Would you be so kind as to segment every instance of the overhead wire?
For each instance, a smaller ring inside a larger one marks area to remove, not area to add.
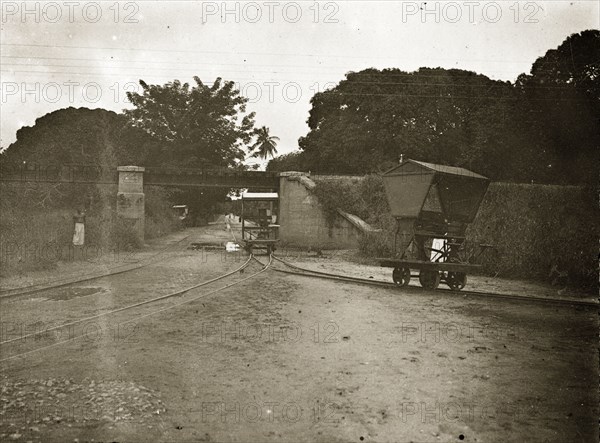
[[[192,53],[203,54],[230,55],[235,55],[239,56],[248,55],[275,56],[279,57],[284,56],[299,57],[346,58],[359,59],[363,58],[374,59],[382,59],[389,60],[393,56],[379,56],[371,54],[366,55],[328,54],[285,53],[242,51],[241,52],[233,51],[228,52],[223,50],[213,51],[204,50],[182,49],[142,48],[132,48],[95,46],[61,45],[37,44],[13,43],[1,43],[0,46],[15,47],[35,47],[48,48],[71,49],[96,50],[127,51],[170,53],[179,53],[188,54]],[[527,60],[504,60],[497,63],[525,63],[530,62]],[[467,61],[482,62],[487,62],[488,60],[473,59]],[[452,58],[445,59],[440,58],[435,60],[456,61]]]
[[[1,43],[0,46],[13,47],[34,47],[66,49],[103,50],[128,51],[153,52],[180,53],[189,53],[225,55],[233,55],[242,56],[246,55],[285,56],[296,57],[301,56],[312,57],[337,58],[382,59],[390,60],[395,57],[383,56],[363,55],[359,56],[330,54],[309,54],[287,53],[251,52],[234,52],[193,50],[171,49],[147,48],[133,48],[113,47],[91,46],[61,45],[30,44],[16,43]],[[468,59],[461,56],[460,61],[480,63],[529,63],[534,64],[527,60],[500,60]],[[439,58],[434,61],[450,61],[455,62],[457,58]],[[573,66],[578,65],[585,66],[585,63],[577,63],[573,62]],[[308,67],[305,65],[292,65],[289,67]],[[254,66],[251,64],[239,63],[240,66]],[[402,61],[414,61],[410,59],[402,59]],[[36,56],[31,56],[42,59],[46,57]],[[67,59],[78,60],[78,58],[73,57]],[[331,68],[345,68],[342,66],[337,66]],[[18,55],[18,57],[28,58],[26,56]],[[164,63],[173,63],[166,60]],[[152,60],[147,62],[153,63]],[[228,64],[231,65],[239,65],[237,64]],[[160,61],[158,63],[164,62]]]
[[[484,83],[464,84],[460,84],[448,82],[444,83],[411,82],[367,81],[359,81],[347,78],[340,80],[349,84],[357,84],[381,86],[392,86],[396,85],[417,86],[427,87],[432,86],[459,87],[496,89],[503,88],[507,88],[511,86],[503,83],[495,84]],[[25,66],[45,68],[65,67],[82,68],[93,68],[92,66],[80,65],[43,65],[7,63],[3,65],[14,66]],[[562,89],[566,90],[579,89],[584,88],[573,86],[550,85],[548,86],[542,85],[530,86],[531,89],[557,90]],[[31,72],[43,74],[52,73],[59,73],[72,74],[72,71],[28,71],[2,70],[2,72]],[[181,69],[173,68],[153,68],[154,70],[165,71],[172,71],[181,72]],[[453,76],[443,75],[438,76],[422,76],[428,78],[444,78],[449,80],[453,80]],[[128,67],[125,69],[134,69],[141,70],[148,72],[148,67]],[[103,69],[123,69],[122,67],[116,66],[103,66]],[[418,73],[413,75],[407,75],[408,78],[422,78]],[[255,70],[251,72],[259,72],[263,73],[270,72],[274,74],[279,74],[279,72],[273,71],[257,71]],[[246,73],[248,71],[235,71],[225,70],[225,72],[242,72]],[[370,75],[364,72],[365,77]],[[281,74],[289,74],[286,72],[281,72]],[[361,75],[359,72],[354,75]],[[123,73],[118,73],[118,75],[123,75]],[[90,72],[93,75],[98,74]],[[103,73],[98,75],[105,75]],[[385,77],[385,75],[380,76]]]

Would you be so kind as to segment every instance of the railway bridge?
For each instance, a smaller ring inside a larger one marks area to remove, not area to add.
[[[278,173],[272,172],[240,170],[229,168],[211,168],[197,169],[175,168],[164,168],[129,166],[121,166],[115,169],[108,169],[94,164],[70,164],[60,165],[50,164],[44,165],[24,162],[18,167],[4,167],[0,176],[0,181],[6,182],[65,183],[92,184],[120,184],[128,181],[135,182],[143,177],[143,183],[148,185],[212,187],[233,188],[250,187],[258,189],[275,189],[278,185]]]
[[[136,166],[121,166],[117,168],[118,176],[117,210],[119,215],[125,218],[135,220],[134,224],[139,236],[143,239],[144,231],[145,207],[143,185],[187,187],[196,187],[241,188],[250,188],[278,192],[279,188],[280,174],[273,172],[236,170],[230,169],[178,169],[148,168]]]

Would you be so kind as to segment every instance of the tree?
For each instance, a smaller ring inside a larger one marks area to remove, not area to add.
[[[140,128],[163,145],[153,156],[151,160],[164,166],[182,167],[235,166],[245,157],[243,146],[249,143],[254,133],[254,113],[246,114],[246,104],[248,100],[240,95],[233,82],[217,78],[212,86],[205,85],[198,77],[194,77],[195,86],[175,80],[164,85],[149,85],[140,79],[143,93],[128,92],[127,96],[135,108],[124,111],[132,126]]]
[[[33,126],[20,128],[17,132],[17,140],[4,151],[2,157],[3,163],[34,164],[38,166],[100,165],[104,168],[115,168],[132,160],[143,161],[151,149],[151,139],[143,132],[130,127],[123,115],[102,109],[75,108],[71,107],[49,113],[37,119]]]
[[[276,157],[270,160],[266,168],[267,171],[283,172],[286,171],[304,171],[306,172],[311,171],[309,165],[305,164],[303,152],[299,151],[295,151],[290,153]]]
[[[414,72],[405,72],[398,69],[367,69],[360,72],[350,72],[335,88],[313,95],[308,122],[310,132],[299,140],[300,154],[288,159],[313,171],[352,173],[379,172],[395,164],[400,155],[437,163],[464,166],[495,179],[543,183],[588,184],[597,182],[600,145],[600,31],[591,30],[570,36],[556,49],[550,50],[533,64],[530,75],[522,74],[515,83],[495,81],[477,73],[460,70],[422,68]]]
[[[314,95],[308,122],[311,131],[298,142],[307,163],[313,171],[356,173],[379,172],[395,164],[400,155],[439,163],[460,164],[493,175],[496,169],[490,167],[499,156],[499,152],[506,143],[515,143],[509,136],[512,119],[511,104],[512,86],[508,83],[493,80],[469,71],[422,68],[411,73],[395,69],[378,70],[370,69],[355,73],[348,73],[337,87]]]
[[[17,132],[17,140],[1,153],[0,160],[1,173],[12,174],[24,174],[42,181],[23,184],[15,184],[16,187],[25,186],[33,191],[43,193],[42,206],[54,207],[90,204],[101,201],[110,204],[104,196],[111,191],[103,184],[76,185],[67,183],[55,184],[43,182],[47,178],[51,178],[59,174],[97,181],[103,172],[114,173],[118,165],[137,164],[143,165],[148,155],[154,148],[152,141],[143,131],[129,126],[123,115],[102,109],[75,108],[71,107],[51,112],[37,119],[33,126],[20,128]]]
[[[269,156],[273,158],[277,151],[276,147],[280,137],[272,136],[269,133],[269,128],[263,126],[260,128],[255,130],[255,134],[257,135],[257,139],[250,149],[252,151],[257,150],[252,156],[261,158],[266,160]]]
[[[558,48],[549,50],[533,64],[530,74],[523,74],[517,79],[516,86],[519,93],[519,113],[522,117],[519,130],[526,136],[526,143],[544,154],[545,162],[539,165],[545,169],[546,181],[550,182],[575,184],[579,183],[596,184],[598,177],[598,154],[600,147],[600,31],[590,30],[568,36]]]

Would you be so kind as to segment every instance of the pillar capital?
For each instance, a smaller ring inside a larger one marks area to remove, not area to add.
[[[118,172],[139,172],[143,173],[145,171],[145,167],[133,166],[118,166],[117,169]]]
[[[120,166],[117,168],[119,177],[118,182],[119,192],[132,193],[143,193],[143,177],[145,169],[144,167],[132,166]]]
[[[296,171],[282,171],[284,172],[279,172],[278,175],[280,177],[289,177],[306,176],[310,176],[310,173],[306,172]]]

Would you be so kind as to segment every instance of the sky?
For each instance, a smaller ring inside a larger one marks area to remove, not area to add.
[[[494,79],[514,81],[520,73],[528,73],[533,62],[548,50],[557,47],[570,34],[600,27],[600,2],[595,0],[577,1],[537,1],[502,1],[387,1],[330,1],[200,2],[191,1],[101,2],[37,2],[3,1],[0,36],[1,118],[0,147],[5,148],[16,140],[16,131],[23,126],[32,126],[37,118],[55,110],[68,107],[102,108],[119,112],[128,107],[125,91],[140,91],[139,79],[151,84],[162,84],[178,79],[183,82],[193,82],[193,76],[199,76],[204,83],[211,84],[218,77],[236,82],[242,94],[249,98],[248,110],[256,112],[256,125],[269,127],[272,135],[279,136],[278,153],[284,154],[298,149],[298,138],[307,134],[311,97],[343,80],[345,73],[370,68],[397,68],[411,72],[421,67],[438,67],[471,70]]]

